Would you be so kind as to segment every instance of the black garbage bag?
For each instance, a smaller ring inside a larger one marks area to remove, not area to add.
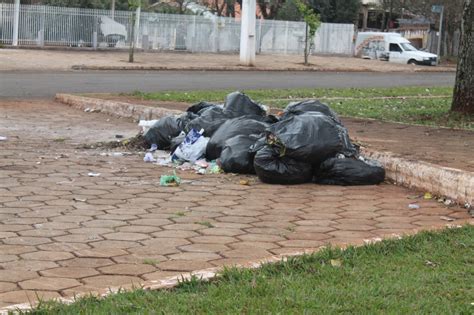
[[[286,156],[280,156],[278,151],[267,145],[257,152],[254,159],[254,167],[257,175],[262,182],[273,184],[299,184],[311,181],[312,177],[312,164],[296,160]]]
[[[288,156],[296,160],[313,164],[318,164],[330,157],[333,157],[344,149],[344,141],[340,127],[332,118],[320,113],[313,112],[310,114],[304,114],[287,118],[276,123],[267,128],[267,142],[273,146],[277,147],[280,155]]]
[[[319,168],[315,170],[314,177],[316,183],[331,185],[375,185],[384,181],[385,175],[385,171],[383,167],[372,162],[370,164],[360,160],[351,158],[331,158],[321,163]]]
[[[225,121],[229,119],[229,117],[225,115],[222,108],[218,106],[214,106],[203,109],[199,112],[200,116],[196,118],[189,122],[186,126],[185,131],[188,132],[192,129],[199,131],[202,129],[205,129],[203,135],[206,137],[211,137],[214,133]]]
[[[160,118],[144,135],[146,141],[149,145],[156,144],[159,150],[164,150],[169,149],[171,143],[171,139],[179,135],[184,129],[186,125],[197,117],[199,117],[195,114],[190,112],[186,112],[178,116],[168,116]]]
[[[187,109],[187,112],[191,112],[195,114],[198,114],[203,110],[210,107],[216,107],[217,105],[208,102],[202,101],[200,102],[195,104],[191,106]]]
[[[183,142],[186,136],[187,135],[183,132],[177,136],[172,139],[170,145],[170,151],[173,152],[174,152],[179,145]]]
[[[220,126],[218,130],[213,134],[208,143],[206,150],[206,158],[209,160],[213,160],[219,158],[224,147],[225,141],[234,137],[238,135],[249,135],[256,134],[254,135],[262,134],[268,126],[268,124],[250,118],[253,116],[243,116],[241,117],[235,118],[228,120]]]
[[[334,119],[336,122],[341,123],[339,118],[337,114],[327,105],[323,103],[318,100],[304,100],[306,101],[294,102],[287,105],[281,119],[287,118],[293,115],[299,115],[308,112],[318,112],[330,117]]]
[[[246,95],[240,92],[234,92],[227,95],[224,106],[224,112],[228,115],[232,117],[237,117],[246,115],[250,115],[265,116],[266,112],[264,108],[252,100]]]
[[[254,161],[255,153],[250,151],[250,147],[259,139],[259,136],[253,135],[239,135],[225,141],[224,147],[219,158],[222,169],[226,172],[230,173],[253,174],[255,173],[254,164],[253,166]]]

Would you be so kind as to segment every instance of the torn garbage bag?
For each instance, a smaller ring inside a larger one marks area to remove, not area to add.
[[[192,129],[186,136],[183,141],[174,152],[172,156],[172,160],[177,160],[175,159],[187,161],[193,163],[199,159],[204,156],[205,152],[209,139],[203,136],[201,132],[199,132],[194,129]]]
[[[250,151],[250,147],[258,140],[259,136],[253,135],[239,135],[229,139],[225,141],[225,144],[219,158],[222,169],[226,172],[231,173],[251,174],[255,173],[254,167],[253,165],[255,153]]]
[[[312,165],[308,163],[296,160],[287,156],[280,156],[279,152],[270,146],[267,145],[257,152],[254,159],[254,167],[257,175],[262,182],[273,184],[299,184],[311,181],[312,177]]]
[[[235,136],[240,135],[262,134],[268,126],[268,124],[252,119],[248,116],[242,116],[242,117],[230,119],[220,126],[210,139],[208,145],[206,149],[206,158],[209,160],[213,160],[219,158],[224,147],[225,141]]]
[[[178,136],[174,137],[171,141],[170,148],[170,152],[174,152],[179,145],[183,142],[186,136],[186,133],[182,131]]]
[[[323,114],[313,112],[310,114],[304,114],[287,118],[276,123],[267,128],[267,142],[273,146],[277,147],[279,151],[279,155],[291,157],[297,160],[312,164],[318,164],[330,157],[332,157],[343,150],[344,146],[344,141],[340,126],[331,118]]]
[[[191,112],[199,115],[199,113],[205,109],[212,107],[216,107],[217,105],[208,102],[202,101],[200,102],[195,104],[191,106],[187,109],[187,112]]]
[[[171,139],[179,135],[181,131],[183,131],[185,126],[191,121],[198,116],[190,112],[186,112],[178,116],[168,116],[158,119],[150,128],[144,135],[146,142],[151,145],[156,144],[159,150],[169,149],[171,143]]]
[[[378,165],[373,160],[370,164],[360,160],[351,158],[331,158],[321,163],[320,168],[315,170],[315,183],[334,185],[374,185],[383,182],[385,177],[385,172],[384,168]]]
[[[332,118],[337,122],[340,123],[340,119],[339,119],[337,114],[327,105],[323,103],[318,100],[304,100],[306,101],[294,102],[288,104],[281,118],[284,119],[293,115],[299,115],[308,112],[318,112],[323,114]]]
[[[246,95],[240,92],[234,92],[227,95],[224,106],[224,112],[228,115],[233,117],[237,117],[246,115],[250,115],[265,116],[266,112],[264,108],[260,105],[256,103],[252,100]]]

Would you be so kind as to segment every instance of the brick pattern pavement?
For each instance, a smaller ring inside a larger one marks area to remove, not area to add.
[[[140,155],[114,156],[101,155],[102,151],[76,149],[78,143],[113,139],[115,134],[132,135],[137,129],[132,123],[98,114],[85,113],[49,102],[0,103],[0,135],[6,135],[9,139],[0,143],[0,307],[35,300],[37,296],[44,298],[70,297],[77,293],[119,286],[127,287],[188,271],[241,263],[270,256],[317,248],[327,244],[361,244],[367,239],[466,222],[470,218],[464,209],[448,207],[430,200],[409,199],[415,192],[390,185],[351,187],[306,185],[290,186],[269,185],[261,183],[253,176],[218,175],[200,176],[189,171],[179,172],[184,181],[180,187],[160,187],[159,180],[160,175],[170,173],[171,169],[144,163]],[[411,210],[407,207],[412,201],[420,205],[420,209]],[[249,179],[250,186],[238,185],[241,178]],[[101,173],[100,177],[88,177],[89,172]],[[454,218],[453,222],[446,222],[444,216]]]

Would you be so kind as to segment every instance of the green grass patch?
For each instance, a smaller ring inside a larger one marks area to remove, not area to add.
[[[292,258],[285,262],[267,265],[255,270],[227,269],[220,277],[206,283],[195,278],[184,282],[174,289],[157,291],[136,290],[112,295],[106,298],[86,297],[71,305],[65,305],[54,302],[45,302],[33,310],[32,314],[201,314],[372,314],[472,314],[474,310],[474,226],[467,226],[457,229],[449,229],[438,232],[425,232],[398,240],[388,240],[375,244],[343,250],[332,248],[325,249],[315,254]]]
[[[452,92],[452,87],[399,87],[395,88],[356,88],[334,89],[285,89],[249,90],[243,91],[256,101],[269,106],[284,108],[290,101],[313,98],[320,99],[329,104],[339,115],[350,117],[369,118],[387,121],[434,126],[439,127],[457,128],[474,130],[474,117],[449,112],[451,106]],[[172,91],[152,93],[133,92],[134,96],[142,99],[162,101],[172,101],[194,103],[205,100],[211,102],[222,103],[227,95],[232,90],[213,90],[209,91]]]
[[[452,95],[453,87],[397,87],[395,88],[322,88],[311,89],[307,88],[295,89],[271,89],[249,90],[241,90],[253,99],[260,102],[271,99],[283,99],[314,98],[355,97],[359,98],[376,97],[417,96],[427,96]],[[195,103],[200,101],[223,102],[227,94],[235,90],[205,90],[203,91],[167,91],[150,93],[146,93],[138,91],[133,92],[132,95],[139,98],[147,100],[169,101],[173,101]]]

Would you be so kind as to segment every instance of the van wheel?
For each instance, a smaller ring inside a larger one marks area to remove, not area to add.
[[[416,60],[412,59],[411,58],[408,62],[408,64],[413,65],[418,65],[418,62]]]

